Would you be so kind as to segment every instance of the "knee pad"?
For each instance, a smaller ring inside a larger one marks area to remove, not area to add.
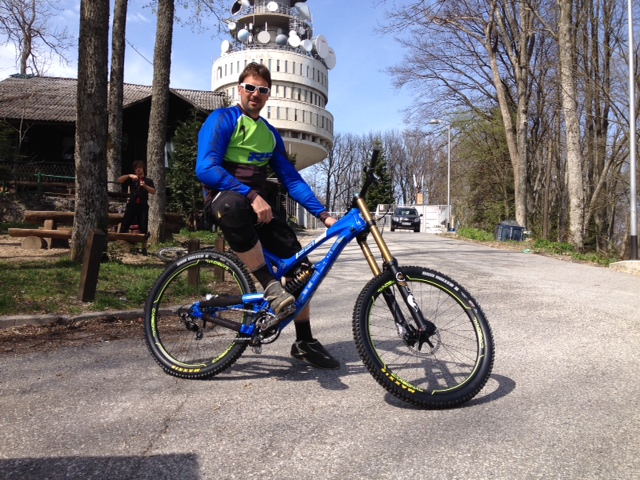
[[[213,213],[217,224],[221,229],[226,240],[232,250],[240,253],[248,251],[256,245],[258,241],[258,237],[255,231],[254,225],[255,221],[255,213],[246,198],[242,195],[233,193],[234,194],[224,195],[212,204]]]

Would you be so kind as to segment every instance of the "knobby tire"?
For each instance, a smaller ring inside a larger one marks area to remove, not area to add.
[[[353,332],[358,352],[366,367],[379,384],[397,398],[423,408],[448,408],[457,406],[469,401],[484,387],[491,373],[494,357],[494,344],[491,329],[480,307],[466,290],[449,277],[430,269],[412,266],[401,268],[424,318],[434,323],[437,328],[435,335],[430,338],[434,348],[425,343],[420,350],[417,344],[412,346],[408,344],[398,330],[390,309],[383,296],[384,291],[392,292],[407,321],[416,326],[391,272],[384,272],[371,280],[364,288],[357,299],[353,316]]]
[[[228,368],[242,355],[248,344],[245,337],[236,332],[218,325],[188,316],[182,316],[194,302],[205,300],[207,295],[236,296],[256,292],[255,285],[243,263],[232,254],[206,249],[185,255],[168,265],[153,287],[145,305],[144,324],[144,334],[147,345],[152,355],[165,372],[177,377],[194,379],[214,376]],[[224,319],[246,324],[251,323],[251,314],[231,309],[217,314]]]

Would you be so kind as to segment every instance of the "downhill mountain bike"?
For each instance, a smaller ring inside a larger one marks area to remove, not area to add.
[[[285,286],[297,299],[291,310],[277,317],[256,287],[244,264],[232,253],[207,249],[184,255],[169,264],[152,289],[145,306],[144,331],[147,345],[152,355],[165,372],[178,377],[195,379],[215,376],[232,365],[250,345],[256,352],[277,339],[282,331],[309,302],[347,244],[356,239],[374,276],[357,296],[353,313],[353,333],[358,352],[366,368],[381,386],[399,399],[424,408],[445,408],[460,405],[472,399],[485,385],[490,375],[494,359],[494,344],[491,329],[480,306],[466,290],[451,278],[429,268],[417,266],[400,266],[389,250],[365,202],[367,190],[377,179],[374,172],[379,151],[374,150],[360,193],[355,195],[350,211],[293,257],[282,259],[265,250],[266,263],[275,277],[286,282]],[[330,239],[335,240],[322,259],[312,265],[305,260],[308,255]],[[370,233],[383,257],[381,267],[366,242]]]

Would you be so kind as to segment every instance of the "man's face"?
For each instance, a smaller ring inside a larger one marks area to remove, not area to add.
[[[252,118],[257,119],[261,111],[269,97],[270,94],[260,94],[257,89],[251,93],[247,91],[243,87],[239,85],[238,90],[241,106],[246,114]],[[267,81],[261,77],[257,76],[247,76],[242,83],[250,84],[259,87],[268,87]]]
[[[135,168],[135,175],[139,177],[140,178],[144,177],[144,168],[140,166],[139,166]]]

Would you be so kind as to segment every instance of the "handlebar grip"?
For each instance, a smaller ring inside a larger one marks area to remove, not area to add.
[[[365,198],[368,190],[372,182],[377,181],[375,174],[375,169],[378,158],[380,153],[380,149],[373,149],[372,156],[369,167],[364,169],[365,171],[365,180],[363,184],[362,188],[359,194],[354,196],[352,204],[352,207],[355,207],[358,198]]]
[[[380,150],[378,149],[374,149],[372,155],[371,161],[370,163],[371,169],[375,170],[375,167],[377,163],[380,152]]]

